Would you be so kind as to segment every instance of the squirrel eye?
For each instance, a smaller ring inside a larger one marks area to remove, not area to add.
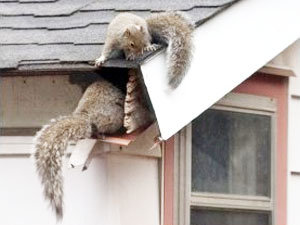
[[[130,44],[132,48],[133,46],[134,48],[134,43],[133,42]]]

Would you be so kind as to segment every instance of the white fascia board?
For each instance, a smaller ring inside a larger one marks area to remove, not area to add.
[[[174,91],[169,90],[166,80],[166,65],[165,54],[161,54],[141,66],[144,79],[148,92],[156,114],[162,138],[167,139],[181,129],[251,75],[295,41],[299,36],[300,30],[299,26],[300,16],[300,0],[245,0],[235,4],[228,9],[199,27],[195,32],[194,39],[194,56],[191,65],[191,67],[181,85]]]

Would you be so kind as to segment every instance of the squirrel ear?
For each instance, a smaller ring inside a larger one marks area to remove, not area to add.
[[[130,30],[127,28],[123,34],[125,37],[129,37],[130,35]]]
[[[136,25],[136,27],[139,31],[143,32],[144,31],[143,26]]]

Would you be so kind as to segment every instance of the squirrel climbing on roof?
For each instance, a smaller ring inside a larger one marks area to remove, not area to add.
[[[109,134],[114,133],[122,127],[124,116],[124,106],[125,96],[121,91],[106,80],[101,80],[92,84],[87,88],[74,112],[70,115],[51,120],[50,124],[43,127],[37,134],[35,138],[34,145],[35,151],[34,155],[37,171],[41,179],[44,191],[45,198],[50,201],[51,206],[55,210],[56,216],[59,221],[63,216],[63,194],[62,159],[65,153],[69,141],[78,141],[79,139],[90,138],[96,134]]]
[[[156,43],[165,45],[167,43],[167,66],[168,82],[170,87],[174,89],[178,87],[185,75],[189,67],[192,56],[192,37],[194,29],[194,24],[183,12],[171,11],[169,12],[155,13],[144,19],[136,15],[129,13],[121,13],[112,20],[108,27],[106,39],[101,56],[95,60],[95,66],[100,67],[108,58],[113,50],[123,50],[124,53],[127,60],[133,60],[137,57],[143,54],[144,51],[156,51],[159,45],[155,44],[151,44],[152,40]]]

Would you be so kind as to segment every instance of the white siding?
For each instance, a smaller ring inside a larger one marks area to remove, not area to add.
[[[101,155],[97,155],[93,160],[88,170],[84,172],[74,169],[64,169],[65,185],[64,189],[65,191],[65,216],[62,225],[134,225],[147,224],[152,225],[159,224],[159,194],[158,161],[156,158],[151,158],[132,156],[113,154],[105,154]],[[0,224],[11,225],[51,225],[56,224],[54,215],[43,198],[42,191],[35,169],[33,161],[28,154],[20,155],[21,151],[15,151],[19,154],[6,155],[8,154],[0,154],[0,207],[1,213],[0,220]],[[24,144],[24,147],[28,149],[28,145]]]
[[[272,61],[276,63],[283,64],[287,65],[293,68],[297,76],[298,77],[289,77],[289,88],[288,105],[289,109],[288,116],[288,179],[288,190],[287,197],[288,205],[287,211],[288,225],[300,224],[300,216],[299,212],[300,204],[300,142],[300,41],[298,41],[273,60]],[[291,172],[298,173],[298,175],[292,175]]]
[[[299,89],[300,91],[300,76],[295,78],[290,78],[290,82],[289,107],[288,135],[288,208],[287,213],[288,221],[288,225],[300,224],[300,216],[299,212],[300,204],[300,147],[300,98]],[[292,175],[291,172],[299,172],[299,175]],[[298,90],[292,89],[297,87]]]

